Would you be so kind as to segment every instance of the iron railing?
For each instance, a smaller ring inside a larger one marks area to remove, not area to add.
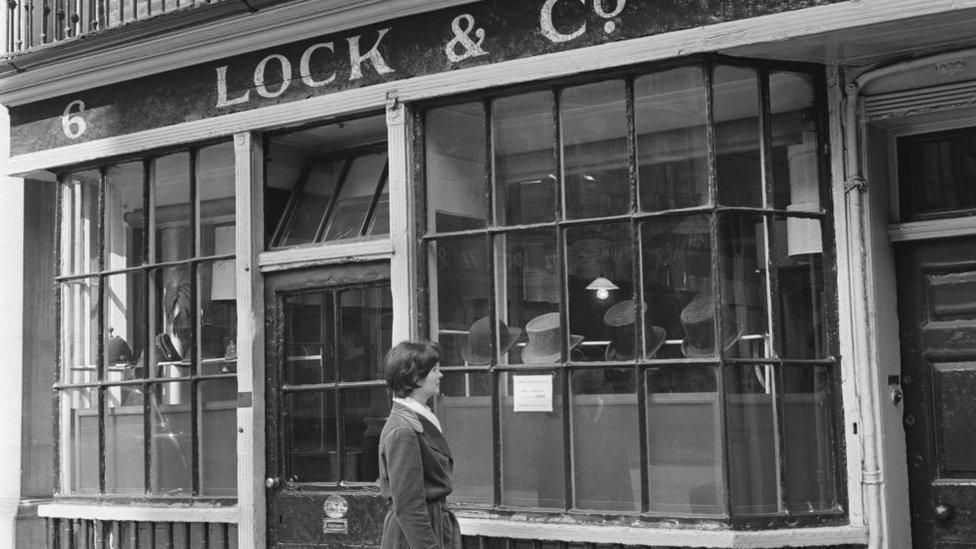
[[[236,524],[223,523],[195,523],[149,522],[57,518],[47,518],[46,523],[46,548],[52,549],[236,549],[238,545]]]
[[[8,55],[32,50],[47,45],[121,26],[163,14],[218,3],[225,0],[6,0],[6,30],[2,54]]]

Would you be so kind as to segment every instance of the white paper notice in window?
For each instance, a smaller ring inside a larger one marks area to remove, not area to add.
[[[553,412],[553,375],[545,375],[513,375],[513,412]]]

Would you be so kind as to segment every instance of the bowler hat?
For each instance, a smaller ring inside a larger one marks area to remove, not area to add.
[[[559,361],[561,357],[561,328],[560,317],[558,313],[553,312],[540,315],[532,319],[526,324],[525,329],[528,338],[528,342],[521,353],[523,364],[540,363],[551,363]],[[570,335],[570,349],[576,347],[585,338],[580,335]]]
[[[491,352],[490,342],[491,338],[489,318],[487,316],[477,319],[468,330],[468,336],[461,349],[462,358],[470,365],[482,365],[491,363]],[[521,334],[521,329],[515,327],[509,328],[503,321],[498,320],[497,331],[500,335],[501,342],[499,355],[503,355],[515,344]]]

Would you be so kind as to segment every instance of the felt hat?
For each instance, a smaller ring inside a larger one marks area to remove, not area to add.
[[[713,357],[716,353],[714,341],[714,319],[715,311],[713,295],[710,291],[702,291],[681,311],[680,318],[685,334],[681,344],[681,348],[684,355],[689,358]],[[742,327],[731,321],[731,317],[727,317],[729,320],[724,327],[723,353],[728,351],[740,339],[744,332]]]
[[[561,357],[561,326],[559,314],[554,312],[540,315],[532,319],[526,324],[525,329],[528,338],[528,342],[522,350],[521,356],[523,364],[540,363],[551,363],[558,362]],[[575,348],[585,338],[580,335],[570,335],[570,349]]]
[[[610,344],[607,348],[605,355],[606,360],[629,360],[633,358],[633,343],[634,330],[629,327],[634,324],[636,317],[636,306],[634,300],[625,300],[610,307],[603,316],[604,323],[615,328]],[[646,355],[651,358],[664,343],[667,335],[665,329],[658,326],[646,326]],[[646,313],[647,307],[645,303],[641,309]]]
[[[487,316],[477,319],[468,330],[468,336],[461,349],[462,358],[470,365],[483,365],[491,363],[491,338],[489,318]],[[516,327],[509,328],[503,321],[498,320],[497,329],[501,340],[500,355],[504,355],[517,341],[522,331]]]

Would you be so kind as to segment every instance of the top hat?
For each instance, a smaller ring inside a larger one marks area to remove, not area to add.
[[[526,323],[525,330],[529,341],[522,350],[522,360],[523,364],[538,363],[551,363],[559,361],[561,357],[561,332],[560,317],[557,312],[541,314]],[[580,335],[570,335],[570,349],[576,347],[585,338]]]
[[[610,307],[603,316],[604,323],[615,328],[610,344],[607,348],[605,355],[606,360],[631,360],[633,356],[634,341],[633,343],[634,331],[630,326],[634,324],[636,317],[636,306],[634,300],[625,300]],[[647,326],[646,345],[647,356],[652,357],[664,343],[667,334],[665,329],[655,325]],[[646,312],[647,308],[646,303],[642,306],[642,311]]]
[[[485,365],[491,362],[490,342],[491,338],[489,318],[487,316],[477,319],[468,330],[468,336],[462,347],[461,352],[463,359],[470,365]],[[516,342],[521,334],[521,329],[514,327],[510,328],[502,321],[498,319],[497,329],[501,339],[500,355],[506,353]]]
[[[713,357],[716,353],[714,341],[714,319],[715,311],[713,295],[710,291],[702,291],[680,312],[680,319],[684,330],[685,336],[681,344],[681,348],[684,355],[689,358]],[[743,335],[745,329],[732,322],[727,322],[724,331],[723,352],[727,352]]]

